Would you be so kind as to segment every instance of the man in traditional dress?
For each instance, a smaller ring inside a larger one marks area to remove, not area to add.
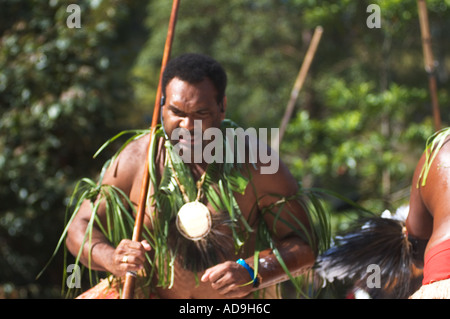
[[[149,197],[159,191],[160,203],[147,204],[144,222],[150,233],[155,230],[155,219],[169,220],[167,244],[175,260],[157,267],[174,267],[164,273],[174,275],[170,285],[157,285],[158,276],[162,276],[159,270],[154,272],[152,292],[159,298],[250,298],[253,292],[262,292],[258,297],[274,298],[278,297],[275,286],[291,276],[295,277],[310,269],[314,263],[317,248],[305,239],[313,237],[305,206],[294,200],[288,201],[281,209],[276,206],[281,200],[295,196],[299,189],[298,183],[280,160],[277,171],[272,174],[261,174],[261,168],[268,165],[258,161],[253,165],[247,162],[239,167],[235,165],[231,171],[238,179],[247,181],[242,191],[233,191],[229,199],[224,190],[233,176],[216,179],[204,192],[214,188],[222,200],[230,199],[227,212],[219,211],[220,203],[210,203],[199,191],[196,199],[184,200],[205,204],[211,216],[207,216],[203,223],[210,218],[211,228],[202,238],[190,238],[180,233],[184,230],[174,226],[180,217],[164,209],[164,198],[168,198],[177,192],[184,196],[185,189],[178,166],[174,163],[172,146],[178,145],[182,150],[194,152],[200,143],[202,151],[210,143],[195,135],[192,139],[173,134],[178,128],[194,133],[194,121],[200,120],[202,133],[209,128],[220,128],[225,118],[227,100],[225,95],[226,75],[220,64],[209,57],[198,54],[185,54],[170,61],[165,70],[162,83],[162,126],[164,137],[154,142],[156,147],[152,180]],[[124,238],[116,248],[109,242],[99,228],[95,225],[90,243],[85,240],[80,261],[91,269],[110,272],[117,277],[122,277],[128,272],[138,272],[146,266],[146,255],[151,257],[154,250],[148,240],[136,242]],[[138,203],[150,137],[147,135],[127,145],[106,172],[102,183],[116,186],[122,190],[134,204]],[[66,244],[72,255],[77,255],[84,238],[91,215],[91,206],[85,201],[69,228]],[[212,166],[204,161],[199,162],[185,161],[185,165],[198,185],[213,178],[206,174]],[[260,235],[269,233],[273,246],[260,247]],[[98,214],[103,223],[107,224],[105,215],[106,205],[102,201]],[[164,180],[175,178],[168,191],[160,191]],[[267,232],[257,232],[261,227],[261,219]],[[273,206],[271,213],[261,212]],[[194,221],[194,225],[202,225],[201,221]],[[253,259],[258,255],[258,263]],[[230,212],[236,215],[233,220]],[[179,201],[181,196],[172,200]],[[170,218],[163,214],[172,214]]]
[[[448,136],[450,131],[446,129],[433,138],[433,142],[421,157],[414,174],[410,198],[410,210],[406,222],[406,226],[409,236],[416,238],[423,241],[428,241],[425,248],[422,287],[410,298],[441,299],[450,298],[450,191],[449,183],[450,179],[450,145]]]

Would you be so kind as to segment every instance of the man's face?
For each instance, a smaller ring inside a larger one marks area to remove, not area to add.
[[[181,80],[175,77],[167,84],[166,89],[165,103],[162,112],[164,127],[165,131],[173,144],[177,144],[187,148],[193,149],[195,145],[200,143],[203,148],[206,144],[202,141],[202,137],[197,133],[203,133],[207,129],[213,127],[219,127],[225,116],[226,98],[220,106],[217,102],[217,92],[212,82],[207,78],[200,83],[192,84]],[[183,136],[173,139],[172,134],[175,129],[188,129],[192,138],[190,139]],[[194,129],[194,121],[201,121],[201,131],[199,126]]]

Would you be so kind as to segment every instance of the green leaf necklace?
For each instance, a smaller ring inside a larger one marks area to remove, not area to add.
[[[197,196],[194,201],[190,201],[184,187],[180,182],[173,166],[171,157],[168,153],[169,165],[172,171],[175,180],[183,196],[185,203],[179,210],[176,217],[176,226],[181,235],[190,240],[196,241],[205,237],[210,233],[212,226],[212,222],[211,213],[204,203],[200,202],[203,196],[202,187],[206,178],[206,169],[196,184],[197,190]]]

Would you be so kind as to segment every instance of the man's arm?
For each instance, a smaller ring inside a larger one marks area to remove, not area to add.
[[[406,227],[410,236],[420,239],[429,239],[432,233],[433,225],[433,220],[432,216],[429,212],[427,207],[422,197],[422,181],[420,180],[420,176],[423,166],[425,162],[425,152],[421,158],[415,169],[411,187],[410,199],[409,204],[409,212],[406,221]]]
[[[450,196],[449,182],[450,178],[450,140],[448,137],[439,149],[434,152],[431,156],[435,156],[431,164],[426,164],[426,153],[423,154],[416,168],[412,182],[410,200],[410,208],[406,223],[409,237],[413,243],[418,243],[420,248],[425,248],[425,252],[432,247],[442,241],[448,238],[448,230],[450,227],[450,207],[448,199]],[[414,261],[419,268],[423,261],[424,253],[423,249],[417,249],[413,245],[413,250],[420,259]],[[424,165],[429,165],[427,175],[420,178],[420,174]]]
[[[250,281],[249,274],[245,268],[235,262],[230,261],[209,268],[202,277],[203,282],[210,281],[212,287],[224,295],[231,298],[241,298],[258,289],[264,288],[286,280],[289,278],[272,249],[266,249],[260,253],[258,264],[258,274],[262,283],[256,288],[251,285],[244,285]],[[292,225],[296,225],[296,219],[302,222],[307,230],[309,225],[306,213],[298,202],[292,201],[287,204],[285,209],[277,218],[267,212],[264,216],[265,221],[270,230],[275,229],[274,233],[278,252],[292,276],[297,276],[312,267],[315,261],[314,247],[310,247],[305,241],[300,238],[292,228],[280,220],[283,219]],[[278,170],[275,174],[266,175],[257,173],[253,175],[253,185],[255,185],[257,195],[260,199],[260,208],[267,207],[276,202],[280,198],[269,195],[276,194],[287,196],[295,195],[299,186],[282,162]],[[253,256],[249,256],[245,261],[252,269],[254,264]],[[290,215],[294,214],[295,218]]]
[[[136,271],[141,270],[145,261],[145,252],[150,250],[150,246],[146,241],[138,242],[134,242],[128,239],[122,240],[117,247],[113,247],[97,226],[92,227],[92,240],[85,240],[82,250],[80,258],[81,263],[93,270],[106,271],[118,276],[122,276],[128,271]],[[78,213],[69,228],[66,243],[68,250],[75,256],[77,256],[84,239],[88,224],[91,212],[90,201],[84,201]],[[98,212],[98,216],[104,216],[104,204],[100,204]],[[126,262],[123,261],[126,255]]]
[[[92,229],[92,239],[84,242],[80,259],[81,263],[89,267],[94,270],[107,271],[117,276],[122,276],[128,271],[139,271],[145,262],[145,252],[150,250],[150,245],[145,241],[140,243],[125,239],[121,241],[117,247],[113,247],[95,223]],[[123,150],[114,164],[109,167],[105,174],[103,181],[104,184],[113,185],[119,188],[126,194],[131,194],[133,184],[139,176],[139,173],[143,174],[143,169],[138,169],[144,166],[142,160],[146,156],[140,149],[149,139],[142,139],[131,144]],[[69,227],[66,242],[68,250],[75,256],[77,256],[82,245],[90,218],[92,213],[90,200],[86,200],[82,204],[79,211]],[[100,202],[97,214],[101,222],[106,226],[106,206],[104,202]]]
[[[293,200],[285,204],[284,210],[279,213],[275,207],[273,214],[268,212],[264,214],[264,219],[269,230],[271,231],[276,243],[276,247],[282,259],[292,276],[298,276],[313,266],[316,257],[314,253],[317,247],[312,247],[306,242],[306,238],[314,236],[310,226],[307,214],[301,204],[295,200]],[[294,195],[298,192],[298,183],[293,177],[285,165],[280,161],[279,169],[277,173],[272,175],[257,174],[255,184],[257,188],[257,192],[264,195],[260,200],[261,211],[264,207],[268,207],[280,199],[269,194],[275,194],[288,197]],[[288,276],[271,249],[268,249],[260,253],[258,271],[262,279],[262,287],[269,286],[287,280]],[[309,231],[302,239],[298,233],[303,233],[299,221]],[[246,260],[249,265],[253,265],[254,261],[252,256]]]

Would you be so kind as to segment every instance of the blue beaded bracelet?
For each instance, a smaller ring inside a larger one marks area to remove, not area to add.
[[[245,260],[241,258],[235,262],[237,263],[244,267],[248,272],[249,273],[252,280],[253,284],[254,287],[258,287],[259,283],[259,281],[257,277],[255,277],[254,272],[254,270],[247,264]]]

